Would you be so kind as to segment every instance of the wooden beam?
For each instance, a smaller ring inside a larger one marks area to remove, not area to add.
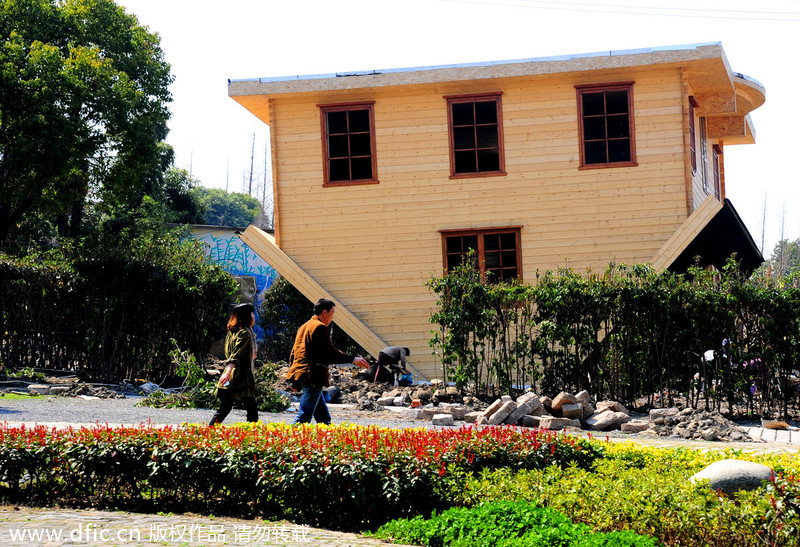
[[[340,327],[375,358],[382,349],[389,345],[383,340],[332,295],[310,276],[294,261],[276,245],[274,237],[267,233],[251,225],[240,236],[242,241],[286,279],[305,296],[313,302],[323,297],[335,301],[337,310],[335,322]]]
[[[667,268],[684,250],[723,207],[722,203],[710,194],[700,205],[682,224],[656,253],[651,261],[654,267],[659,271]]]

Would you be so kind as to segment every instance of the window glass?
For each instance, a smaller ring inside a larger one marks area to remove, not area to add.
[[[630,110],[632,87],[631,83],[609,85],[606,89],[596,86],[578,87],[580,114],[579,119],[581,139],[581,166],[613,166],[617,164],[635,164],[635,158],[633,136],[633,114]]]
[[[325,174],[325,183],[363,181],[376,182],[372,104],[363,104],[356,105],[340,105],[321,106],[323,125],[323,147]]]
[[[449,271],[462,263],[470,249],[477,251],[478,265],[482,276],[487,282],[508,281],[520,277],[518,262],[518,252],[519,230],[514,228],[509,230],[477,230],[473,232],[443,235],[446,250],[445,265]]]
[[[483,96],[478,99],[467,97],[448,98],[448,104],[450,124],[451,175],[470,174],[502,174],[504,170],[500,117],[500,97],[490,97]]]

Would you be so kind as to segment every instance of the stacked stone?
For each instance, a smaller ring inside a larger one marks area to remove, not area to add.
[[[681,410],[674,408],[654,409],[650,411],[648,428],[644,433],[654,436],[671,437],[712,441],[755,442],[744,430],[715,411],[705,411],[688,408]]]

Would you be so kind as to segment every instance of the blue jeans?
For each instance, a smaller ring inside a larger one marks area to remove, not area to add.
[[[331,418],[323,395],[323,391],[321,387],[308,384],[302,384],[302,394],[300,400],[298,412],[293,424],[309,423],[313,417],[320,424],[330,424]]]

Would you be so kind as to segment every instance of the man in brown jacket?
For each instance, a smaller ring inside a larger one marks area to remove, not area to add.
[[[330,338],[329,327],[336,310],[334,302],[321,297],[314,305],[314,316],[299,328],[295,340],[290,357],[290,367],[286,378],[295,387],[302,390],[298,413],[293,424],[310,423],[312,416],[318,423],[330,424],[331,418],[321,390],[329,385],[329,365],[337,363],[353,363],[362,368],[369,368],[368,362],[361,357],[347,354],[334,347]]]

